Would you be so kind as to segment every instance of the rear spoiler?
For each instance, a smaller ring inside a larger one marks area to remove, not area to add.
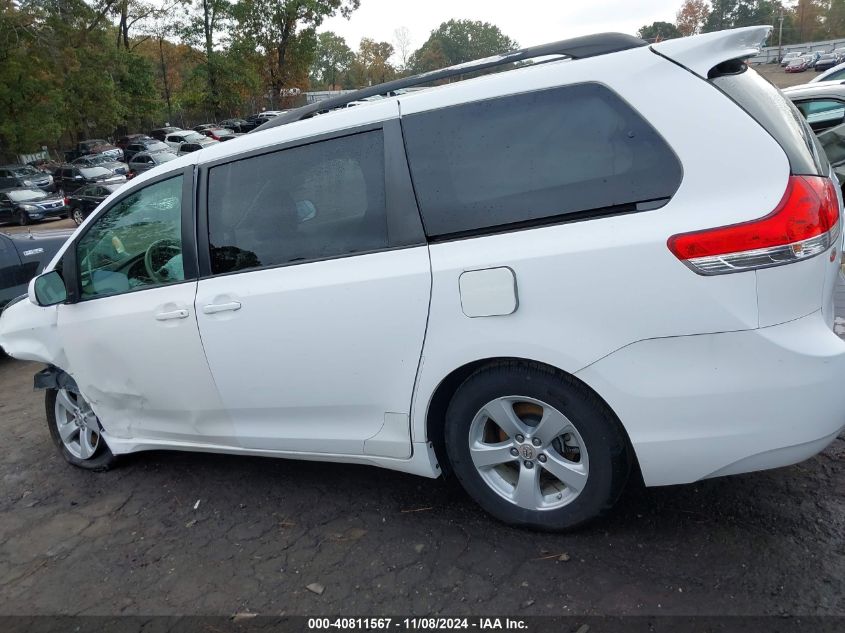
[[[758,54],[763,44],[773,30],[771,25],[740,28],[669,40],[652,45],[651,50],[683,66],[703,78],[707,78],[710,70],[722,63],[737,59],[746,59]]]

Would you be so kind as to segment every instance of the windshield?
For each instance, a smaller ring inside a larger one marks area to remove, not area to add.
[[[111,173],[108,169],[101,167],[89,167],[87,168],[81,168],[80,173],[87,179],[93,179],[100,178],[106,176],[111,175]]]
[[[109,162],[108,158],[102,155],[93,155],[80,158],[73,162],[80,164],[84,164],[93,166],[101,164],[105,162]]]
[[[45,192],[38,190],[15,190],[7,192],[7,194],[11,200],[19,202],[41,200],[48,196]]]
[[[184,138],[185,142],[198,142],[202,141],[207,137],[197,132],[190,132],[192,133],[185,134],[183,138]]]
[[[41,174],[33,167],[29,166],[25,166],[13,170],[13,173],[17,176],[36,176]]]

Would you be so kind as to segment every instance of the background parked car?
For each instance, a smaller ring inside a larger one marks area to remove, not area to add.
[[[816,83],[826,81],[845,80],[845,61],[823,72],[812,79],[811,79],[809,83]]]
[[[219,123],[220,127],[228,128],[238,133],[245,133],[250,131],[256,127],[255,122],[250,122],[245,119],[233,118],[224,120]]]
[[[48,191],[54,191],[54,182],[53,178],[50,174],[46,174],[32,166],[19,164],[13,164],[0,167],[0,188],[25,187],[34,187]]]
[[[193,130],[197,132],[201,132],[206,129],[218,127],[218,124],[210,123],[204,123],[206,124],[201,124],[194,127]]]
[[[77,158],[71,164],[84,167],[92,167],[99,166],[110,170],[113,174],[127,175],[129,171],[128,166],[125,162],[115,160],[108,156],[96,154]]]
[[[29,281],[43,270],[64,243],[73,233],[73,229],[47,229],[12,235],[0,233],[0,310],[14,299],[26,294]]]
[[[149,136],[159,141],[163,141],[168,134],[182,130],[181,128],[173,126],[167,126],[150,131]]]
[[[802,51],[793,51],[785,54],[781,59],[781,66],[784,67],[788,65],[792,61],[800,57],[804,56],[805,53]]]
[[[841,63],[845,57],[845,48],[839,48],[827,53],[822,54],[817,60],[814,65],[814,68],[818,73],[829,69]]]
[[[36,188],[14,188],[0,191],[0,222],[15,222],[23,226],[35,221],[51,218],[67,217],[68,211],[63,198],[55,193],[48,193]]]
[[[201,145],[208,145],[218,142],[206,137],[198,132],[181,130],[183,131],[168,134],[164,141],[173,151],[178,151],[180,146],[184,143],[197,143]]]
[[[183,143],[176,152],[177,156],[185,155],[186,154],[201,150],[204,146],[199,143]]]
[[[796,58],[789,62],[784,71],[788,73],[802,72],[806,71],[814,62],[814,56],[806,55],[801,57]]]
[[[113,174],[110,170],[100,166],[90,167],[84,167],[68,164],[61,167],[55,172],[54,177],[57,189],[62,190],[66,195],[72,193],[83,186],[96,183],[101,184],[107,184],[122,183],[126,182],[126,176]]]
[[[205,129],[199,132],[207,137],[217,141],[224,141],[236,138],[235,132],[227,128],[215,127]]]
[[[819,82],[790,87],[783,90],[783,94],[790,99],[804,116],[812,129],[818,134],[826,130],[845,123],[845,85],[839,82]]]
[[[78,157],[93,154],[102,154],[118,160],[123,160],[123,151],[119,148],[104,139],[90,139],[78,142],[75,149],[64,153],[67,161],[71,161]]]
[[[169,151],[158,151],[156,152],[141,152],[135,155],[129,162],[129,166],[132,173],[136,175],[144,172],[166,162],[173,160],[177,156]]]
[[[118,190],[123,185],[119,184],[94,184],[82,187],[72,194],[66,200],[69,214],[76,224],[80,225],[89,214],[112,193]]]
[[[125,151],[127,163],[131,162],[131,160],[138,152],[147,152],[170,151],[170,147],[161,141],[150,138],[133,141],[128,145]]]
[[[28,166],[33,167],[41,173],[49,175],[52,182],[52,173],[61,165],[57,161],[50,159],[38,159],[28,163]]]
[[[145,134],[135,133],[137,134],[130,134],[122,137],[116,142],[116,146],[124,150],[124,153],[129,144],[139,142],[139,141],[148,139],[153,140],[151,137]]]

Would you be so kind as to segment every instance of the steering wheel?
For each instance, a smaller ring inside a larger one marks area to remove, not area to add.
[[[179,241],[174,239],[167,238],[155,241],[148,247],[144,255],[144,261],[145,269],[152,280],[157,283],[167,283],[173,280],[169,276],[169,272],[163,267],[172,257],[181,254],[182,250]],[[164,261],[159,265],[156,263]]]

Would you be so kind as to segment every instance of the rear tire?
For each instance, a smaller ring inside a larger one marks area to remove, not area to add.
[[[71,217],[77,226],[81,225],[85,218],[83,211],[79,207],[74,207],[71,211]]]
[[[74,394],[66,390],[48,389],[45,394],[45,407],[49,430],[53,440],[62,455],[67,462],[79,468],[95,471],[106,471],[115,464],[116,458],[110,450],[102,436],[99,422],[82,396]]]
[[[469,495],[490,514],[507,524],[549,531],[562,531],[575,528],[601,515],[613,506],[627,482],[633,460],[626,435],[615,415],[592,391],[572,377],[535,363],[519,361],[508,361],[482,368],[473,374],[458,388],[447,409],[445,436],[447,453],[455,474]]]

